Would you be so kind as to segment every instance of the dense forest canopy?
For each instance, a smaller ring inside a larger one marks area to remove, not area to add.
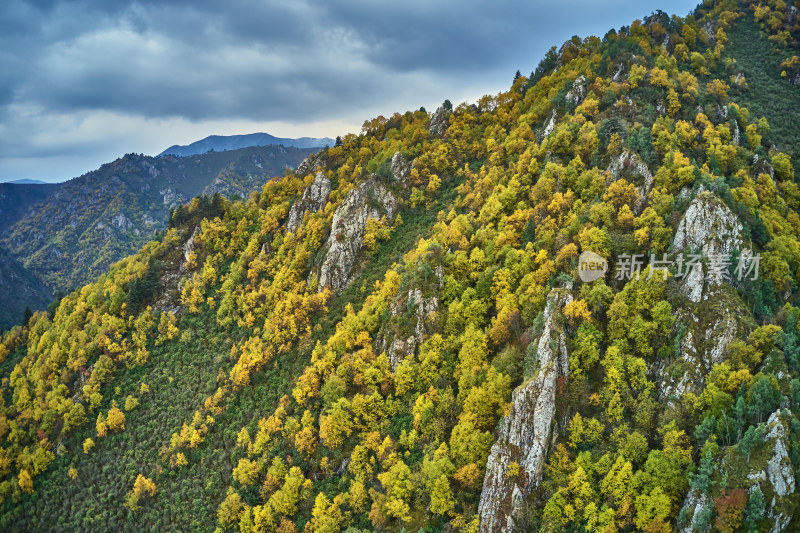
[[[51,313],[39,312],[1,339],[0,525],[4,530],[367,531],[790,531],[800,526],[797,471],[800,466],[800,305],[797,300],[800,263],[800,191],[796,177],[800,71],[797,6],[785,1],[708,0],[685,18],[658,13],[601,37],[575,38],[550,51],[530,77],[518,76],[508,91],[470,103],[379,117],[241,201],[201,197],[174,211],[166,234],[64,299]],[[578,257],[590,250],[613,266],[597,281],[580,281]],[[618,276],[612,267],[631,256],[643,257],[640,275]],[[700,257],[693,274],[677,272],[683,254]],[[737,276],[737,264],[753,266],[757,256],[759,271]],[[713,276],[712,257],[728,258]]]

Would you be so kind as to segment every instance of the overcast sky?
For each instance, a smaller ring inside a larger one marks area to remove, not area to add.
[[[431,5],[431,0],[376,1],[372,0],[248,0],[167,0],[131,2],[119,0],[50,1],[2,0],[0,7],[0,181],[25,178],[59,181],[78,176],[129,151],[154,155],[173,144],[187,144],[208,135],[265,132],[284,137],[329,136],[359,131],[364,119],[424,107],[431,111],[446,98],[457,104],[507,89],[517,68],[528,75],[551,45],[559,45],[572,36],[601,35],[659,9],[685,16],[698,0],[610,0],[446,1]]]

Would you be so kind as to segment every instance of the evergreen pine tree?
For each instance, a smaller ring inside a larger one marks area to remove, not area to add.
[[[713,472],[713,456],[710,450],[707,450],[701,459],[698,471],[692,475],[692,489],[699,491],[701,493],[707,493],[713,484],[711,480],[711,476]]]
[[[757,443],[762,441],[764,433],[764,427],[750,426],[737,445],[738,450],[747,457],[747,461],[749,462],[751,453],[753,448]]]
[[[798,339],[797,320],[794,314],[790,312],[783,330],[783,345],[784,355],[790,371],[797,371],[800,358],[800,339]]]
[[[33,314],[32,309],[31,311],[30,307],[26,306],[26,307],[23,314],[22,323],[23,325],[27,325]]]
[[[765,511],[765,502],[764,497],[759,485],[755,485],[753,489],[750,492],[749,499],[744,512],[743,523],[749,531],[756,531],[758,522],[762,517]]]

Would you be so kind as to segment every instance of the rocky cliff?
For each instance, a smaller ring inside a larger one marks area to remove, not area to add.
[[[348,193],[333,215],[330,236],[326,244],[327,251],[319,271],[318,285],[320,292],[325,286],[329,286],[335,291],[340,291],[346,287],[351,280],[358,256],[361,250],[368,220],[385,218],[389,221],[393,220],[397,212],[398,202],[390,190],[375,177],[359,184]]]
[[[688,272],[682,282],[682,288],[689,300],[695,303],[708,298],[708,292],[711,288],[730,281],[730,275],[727,268],[736,257],[735,252],[741,254],[739,261],[747,262],[752,255],[749,244],[745,242],[741,222],[731,210],[711,192],[703,191],[698,194],[688,207],[676,230],[671,247],[672,253],[699,256],[703,264],[698,264],[693,268],[687,267]],[[716,266],[721,270],[711,271]]]
[[[708,485],[724,478],[740,485],[748,487],[748,494],[752,494],[756,490],[762,494],[765,502],[763,518],[767,519],[770,524],[769,532],[778,533],[786,531],[789,524],[798,511],[795,501],[792,497],[796,492],[796,473],[789,455],[790,441],[790,434],[780,410],[771,413],[767,421],[755,427],[753,433],[757,437],[751,448],[744,449],[740,446],[730,448],[721,463],[713,465]],[[695,530],[708,530],[708,520],[715,506],[714,498],[709,494],[708,487],[692,487],[683,503],[677,523],[679,533],[690,533]],[[744,459],[748,467],[743,470],[736,465]]]
[[[534,374],[512,393],[510,414],[502,419],[497,430],[497,437],[489,455],[478,508],[481,532],[516,532],[515,518],[526,498],[541,482],[546,457],[551,445],[556,413],[556,394],[559,380],[567,378],[569,373],[569,356],[567,352],[567,334],[560,319],[563,307],[571,301],[570,287],[563,289],[553,289],[549,295],[544,313],[544,329],[536,344],[537,369]],[[513,471],[518,471],[517,475],[508,475]]]
[[[659,376],[661,398],[666,401],[680,397],[687,391],[699,392],[703,387],[704,377],[714,365],[724,362],[729,344],[735,339],[745,337],[754,326],[747,310],[731,284],[737,280],[728,270],[732,260],[747,261],[752,260],[752,254],[743,234],[741,222],[719,198],[709,191],[701,191],[692,201],[678,224],[671,246],[672,256],[677,261],[679,255],[683,263],[677,284],[680,292],[687,301],[677,312],[675,330],[679,349],[677,361],[658,361],[655,374]]]
[[[327,202],[328,196],[331,190],[331,181],[323,174],[318,171],[313,182],[304,192],[301,198],[296,201],[292,206],[286,224],[287,229],[294,233],[301,225],[306,214],[312,214],[323,209]]]

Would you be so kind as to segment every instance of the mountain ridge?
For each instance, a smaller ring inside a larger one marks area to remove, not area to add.
[[[309,137],[293,138],[279,138],[266,133],[251,133],[253,134],[230,135],[231,136],[212,135],[186,145],[174,145],[161,152],[158,156],[170,155],[187,156],[205,153],[211,151],[218,151],[231,150],[255,146],[261,146],[280,145],[288,147],[305,148],[321,148],[335,144],[334,140],[329,138],[313,138]]]
[[[68,292],[100,274],[111,264],[134,252],[166,228],[171,210],[201,194],[245,197],[269,179],[298,165],[315,150],[267,146],[181,157],[175,156],[150,157],[139,154],[128,154],[93,171],[59,184],[38,185],[0,184],[0,242],[26,269],[54,292]],[[10,306],[14,291],[1,294],[0,309]],[[33,309],[43,309],[40,300],[25,303]]]
[[[5,183],[17,184],[38,185],[43,185],[49,183],[44,181],[35,179],[24,178],[20,179],[12,180],[4,182]]]

